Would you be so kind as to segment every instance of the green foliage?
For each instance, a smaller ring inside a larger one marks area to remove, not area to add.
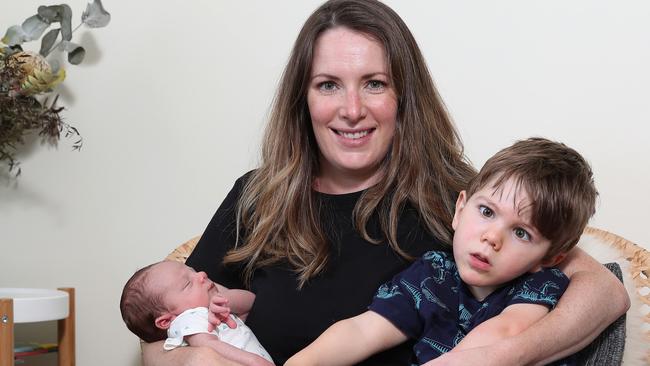
[[[63,121],[61,114],[64,108],[57,105],[58,95],[51,95],[53,88],[65,79],[65,70],[59,67],[56,61],[51,62],[46,59],[54,51],[67,53],[68,62],[74,66],[83,62],[86,52],[82,46],[71,42],[73,33],[84,24],[90,28],[105,27],[110,21],[110,14],[104,9],[100,0],[93,0],[86,8],[81,17],[81,22],[73,31],[72,26],[72,9],[66,4],[38,7],[37,14],[26,19],[22,24],[9,27],[0,43],[0,162],[8,165],[9,171],[18,176],[21,170],[15,156],[16,148],[24,143],[26,134],[37,131],[41,138],[56,143],[62,136],[75,138],[73,149],[81,149],[82,140],[77,129]],[[22,44],[41,39],[40,52],[23,51]],[[45,33],[53,24],[58,24],[58,28],[54,28]]]

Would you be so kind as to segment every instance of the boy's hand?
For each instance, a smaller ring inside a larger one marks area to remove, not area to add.
[[[208,306],[208,331],[211,332],[218,326],[222,323],[224,323],[229,327],[233,329],[237,327],[236,322],[230,316],[230,307],[227,307],[228,299],[222,296],[217,294],[212,297]]]

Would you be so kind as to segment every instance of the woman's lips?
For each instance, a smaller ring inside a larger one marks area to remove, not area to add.
[[[332,128],[331,130],[335,135],[339,142],[346,146],[353,147],[357,147],[369,141],[373,134],[375,128],[364,129],[362,130],[347,131],[334,129]]]

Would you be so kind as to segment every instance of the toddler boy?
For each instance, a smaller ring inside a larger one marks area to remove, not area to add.
[[[596,191],[590,166],[577,152],[563,144],[540,138],[531,138],[517,143],[499,152],[488,160],[466,190],[459,193],[453,219],[453,254],[439,251],[427,252],[407,269],[379,288],[367,312],[335,323],[310,345],[289,359],[285,365],[347,365],[357,363],[373,354],[411,339],[415,340],[414,351],[419,364],[427,364],[444,353],[455,350],[484,346],[519,333],[541,318],[553,308],[568,285],[568,278],[555,267],[577,243],[589,219],[595,212]]]

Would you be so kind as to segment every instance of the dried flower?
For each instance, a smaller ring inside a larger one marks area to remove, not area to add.
[[[55,143],[62,137],[77,137],[72,149],[80,149],[82,141],[77,129],[66,123],[60,113],[65,108],[57,106],[58,95],[50,95],[55,87],[65,79],[66,73],[56,62],[46,59],[54,51],[67,52],[69,64],[76,65],[82,62],[85,55],[85,49],[81,46],[71,42],[72,35],[82,24],[94,28],[105,27],[110,21],[110,15],[103,7],[100,0],[93,0],[82,14],[81,23],[73,31],[72,26],[72,9],[66,4],[47,6],[40,6],[36,15],[28,18],[21,24],[10,27],[0,42],[0,162],[8,165],[10,172],[14,171],[16,176],[20,175],[21,170],[15,156],[17,145],[24,144],[24,136],[33,131],[37,131],[41,137]],[[21,44],[40,39],[42,35],[41,47],[38,53],[23,50]],[[42,36],[53,23],[59,23],[59,27],[51,30]]]

